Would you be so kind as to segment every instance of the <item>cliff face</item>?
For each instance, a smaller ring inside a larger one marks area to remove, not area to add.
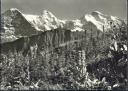
[[[2,28],[1,33],[2,37],[1,35],[2,42],[1,40],[2,44],[4,42],[8,42],[18,39],[19,37],[26,36],[30,36],[34,34],[38,34],[38,32],[34,26],[33,28],[33,25],[26,20],[26,19],[20,11],[16,9],[10,9],[12,10],[8,10],[2,14],[2,18],[1,20],[2,24],[1,26]]]
[[[2,46],[2,53],[8,53],[9,51],[13,53],[16,51],[17,52],[21,52],[19,51],[26,52],[24,51],[28,52],[30,49],[30,47],[32,47],[36,45],[37,45],[39,50],[42,51],[43,49],[46,50],[51,50],[53,48],[60,47],[58,46],[63,45],[65,46],[67,42],[78,40],[80,40],[84,34],[84,32],[71,32],[70,30],[60,29],[54,29],[56,30],[46,31],[41,33],[37,35],[34,35],[30,37],[23,37],[16,40],[12,42],[3,43]]]

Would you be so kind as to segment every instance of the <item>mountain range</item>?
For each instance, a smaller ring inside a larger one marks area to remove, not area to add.
[[[6,11],[2,14],[2,22],[1,20],[2,28],[1,33],[2,43],[7,42],[13,41],[23,36],[29,36],[37,34],[44,31],[47,31],[59,28],[63,29],[67,29],[73,31],[71,32],[80,31],[89,30],[91,29],[96,30],[101,32],[106,31],[104,32],[108,32],[110,28],[114,26],[118,27],[123,25],[126,26],[125,22],[119,18],[114,16],[104,14],[98,11],[94,11],[90,13],[86,14],[81,17],[77,19],[71,20],[65,20],[59,19],[53,14],[49,11],[45,10],[44,9],[41,15],[35,15],[25,14],[21,12],[17,9],[16,8],[12,8]]]

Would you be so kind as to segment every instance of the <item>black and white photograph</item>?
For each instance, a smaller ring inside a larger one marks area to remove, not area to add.
[[[124,90],[128,91],[128,78],[127,41],[128,37],[127,24],[127,0],[1,0],[1,10],[0,49],[0,90],[64,90]]]

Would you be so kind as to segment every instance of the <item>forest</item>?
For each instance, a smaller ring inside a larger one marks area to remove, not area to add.
[[[107,31],[104,31],[104,25],[103,28],[103,32],[91,28],[91,22],[90,24],[90,28],[86,29],[83,31],[73,31],[65,29],[59,28],[53,30],[41,32],[40,34],[33,35],[29,37],[23,37],[11,42],[1,44],[0,70],[1,73],[0,78],[0,90],[94,90],[98,89],[103,90],[118,90],[122,89],[126,91],[128,83],[127,77],[128,67],[127,52],[126,48],[127,44],[127,29],[123,25],[118,27],[111,27],[111,29]]]

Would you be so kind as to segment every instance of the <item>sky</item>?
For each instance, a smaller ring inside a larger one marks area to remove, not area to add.
[[[116,16],[123,19],[126,19],[127,13],[126,4],[126,0],[1,0],[2,5],[2,9],[1,11],[3,12],[11,8],[16,8],[20,10],[22,12],[26,14],[35,14],[39,15],[41,14],[43,10],[47,10],[51,12],[57,17],[61,19],[74,19],[82,17],[84,14],[93,12],[94,11],[99,11],[105,14],[110,15]]]

